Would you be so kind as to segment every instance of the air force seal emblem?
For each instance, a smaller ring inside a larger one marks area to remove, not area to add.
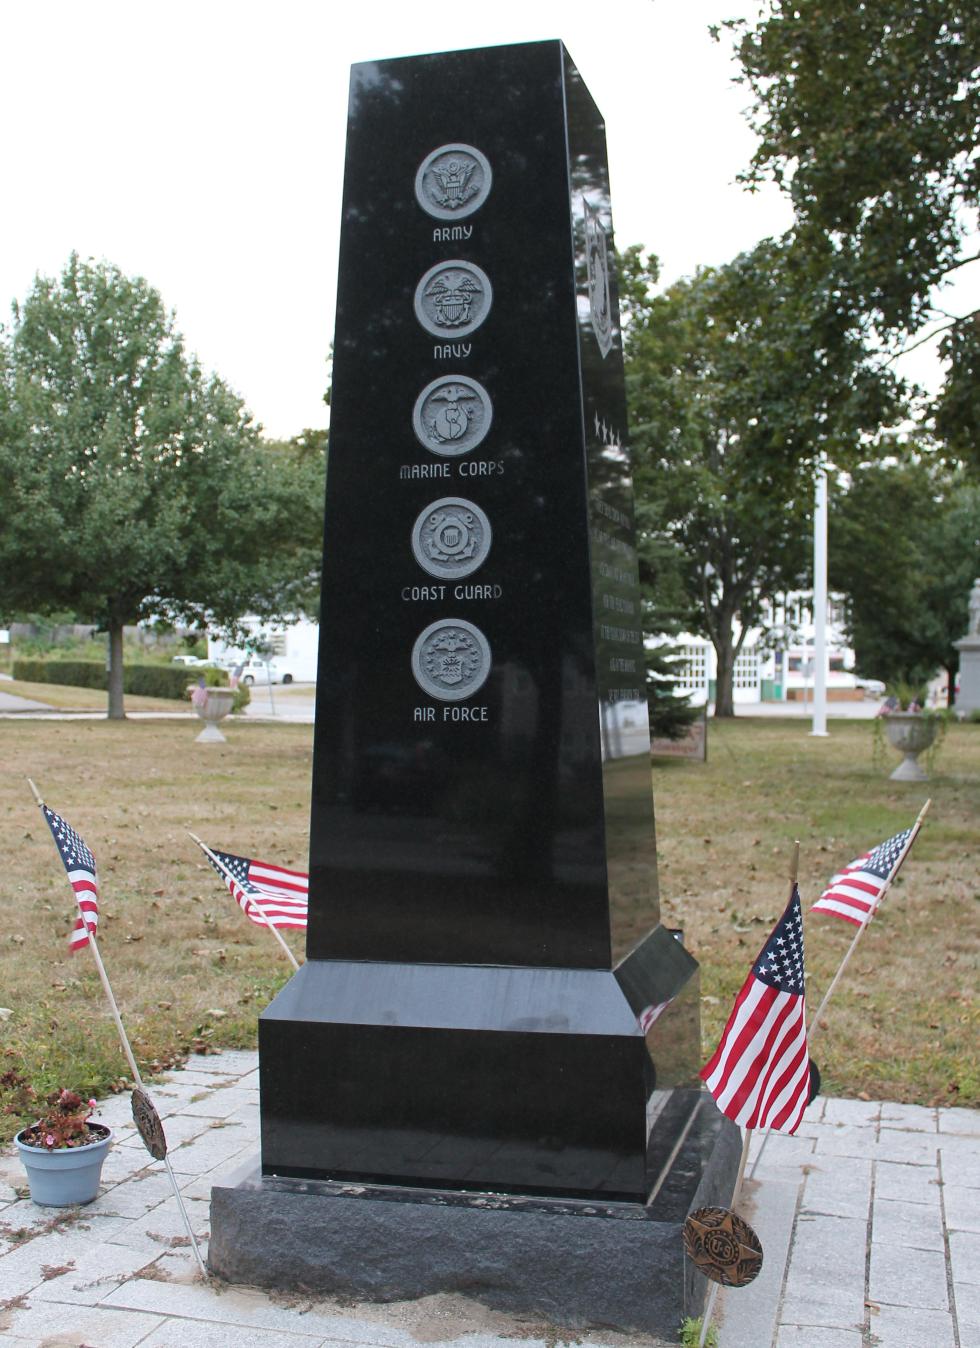
[[[443,619],[429,625],[417,638],[412,653],[412,669],[416,680],[423,691],[443,701],[460,701],[473,695],[482,687],[490,673],[491,659],[489,643],[481,631],[473,625],[462,620]]]

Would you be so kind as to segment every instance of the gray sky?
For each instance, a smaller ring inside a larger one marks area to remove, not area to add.
[[[3,178],[6,195],[0,251],[0,314],[5,320],[11,300],[24,297],[36,273],[57,274],[73,249],[146,277],[175,311],[189,347],[238,391],[269,434],[286,436],[327,422],[322,399],[333,321],[349,66],[352,61],[558,36],[565,41],[607,121],[617,242],[641,242],[662,256],[666,281],[719,261],[788,225],[790,212],[775,191],[751,197],[732,181],[751,155],[753,139],[740,114],[747,96],[731,84],[728,51],[709,40],[707,25],[743,8],[737,0],[606,0],[602,3],[500,0],[413,3],[366,0],[326,3],[208,0],[60,2],[33,0],[0,9],[7,125]]]
[[[349,65],[357,60],[560,36],[565,41],[607,122],[617,244],[639,243],[660,254],[666,283],[704,264],[720,263],[790,223],[789,207],[775,188],[749,195],[733,181],[752,154],[754,139],[741,114],[748,94],[734,84],[728,44],[711,42],[708,24],[755,8],[752,0],[487,0],[482,1],[339,0],[336,4],[262,0],[124,0],[35,0],[0,7],[6,119],[0,315],[27,293],[35,273],[57,274],[73,249],[148,278],[175,312],[190,349],[234,387],[270,434],[285,436],[325,423],[326,358],[333,327]]]

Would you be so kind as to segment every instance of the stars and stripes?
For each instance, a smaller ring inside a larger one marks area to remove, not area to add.
[[[308,875],[270,863],[229,853],[205,849],[214,868],[225,882],[236,902],[255,925],[302,929],[307,928],[308,906]]]
[[[832,877],[828,887],[812,907],[810,911],[830,914],[859,926],[871,920],[884,893],[900,867],[918,831],[918,823],[881,843],[871,851],[853,861]]]
[[[739,993],[717,1049],[700,1074],[724,1115],[745,1128],[767,1127],[786,1133],[796,1132],[809,1098],[809,1069],[805,1016],[803,920],[798,888],[794,885],[791,899]]]
[[[89,941],[89,927],[94,933],[98,924],[98,891],[95,857],[81,838],[67,822],[44,804],[42,812],[50,828],[78,904],[79,912],[69,936],[69,948],[72,953],[83,948]]]

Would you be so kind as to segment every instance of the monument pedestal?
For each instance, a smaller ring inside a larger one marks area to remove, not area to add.
[[[680,1232],[688,1212],[700,1206],[729,1204],[741,1147],[739,1130],[722,1116],[708,1096],[694,1092],[686,1126],[678,1132],[675,1151],[652,1203],[600,1203],[578,1200],[265,1177],[255,1162],[237,1184],[212,1189],[211,1271],[229,1281],[387,1302],[455,1292],[511,1313],[537,1316],[566,1329],[607,1328],[672,1338],[682,1318],[701,1314],[707,1281],[684,1257]]]
[[[980,635],[967,635],[953,644],[960,653],[959,678],[959,688],[954,709],[965,716],[980,709]]]

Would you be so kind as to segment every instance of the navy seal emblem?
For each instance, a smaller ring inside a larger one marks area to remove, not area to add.
[[[486,319],[492,303],[492,286],[485,272],[474,264],[458,260],[451,260],[430,268],[420,280],[415,290],[414,307],[418,322],[431,334],[441,338],[449,336],[465,336],[477,329]]]

